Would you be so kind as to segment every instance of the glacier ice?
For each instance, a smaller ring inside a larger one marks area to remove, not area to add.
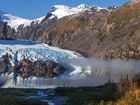
[[[40,42],[36,42],[23,40],[5,40],[1,41],[0,39],[0,56],[1,56],[7,53],[11,55],[12,59],[10,59],[11,66],[12,65],[16,65],[17,61],[17,60],[28,59],[32,61],[42,60],[42,61],[46,60],[50,60],[58,63],[64,66],[67,70],[66,72],[59,76],[54,78],[48,79],[35,77],[25,78],[17,77],[16,85],[13,84],[13,82],[14,74],[2,74],[0,77],[0,81],[4,81],[4,83],[5,83],[3,87],[27,88],[53,88],[59,86],[93,86],[102,85],[110,80],[112,81],[110,82],[117,82],[120,75],[124,75],[124,77],[129,74],[131,70],[135,74],[140,77],[140,62],[138,61],[128,61],[118,60],[106,61],[97,59],[89,58],[84,58],[76,52],[65,50],[63,50],[59,48],[51,46],[49,46],[46,44]]]
[[[14,66],[17,62],[17,60],[27,59],[33,61],[41,61],[50,60],[61,64],[61,60],[63,59],[70,58],[74,58],[80,56],[78,53],[72,51],[64,50],[60,49],[56,47],[49,46],[46,44],[39,42],[30,41],[26,40],[0,40],[0,56],[1,58],[4,54],[8,53],[12,58],[11,60],[10,58],[11,65]]]

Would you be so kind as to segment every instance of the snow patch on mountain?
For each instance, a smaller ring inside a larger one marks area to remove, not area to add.
[[[25,19],[11,15],[12,14],[0,14],[2,19],[1,19],[3,22],[7,22],[8,25],[12,27],[11,28],[17,29],[19,25],[24,24],[24,26],[29,26],[31,22],[30,20]]]
[[[31,22],[34,22],[32,21],[36,22],[40,22],[44,17],[44,16],[37,19],[32,20],[21,18],[20,17],[5,13],[1,11],[0,12],[0,20],[7,23],[10,27],[15,29],[16,31],[19,25],[23,25],[24,27],[29,26],[30,26]]]
[[[96,10],[99,11],[103,9],[107,9],[105,8],[100,7],[98,6],[94,6],[98,9]]]
[[[54,5],[50,11],[50,13],[53,15],[49,18],[51,19],[55,17],[55,16],[59,19],[63,17],[73,15],[77,13],[86,11],[87,10],[92,11],[90,10],[92,7],[96,8],[96,12],[97,10],[98,12],[103,9],[109,10],[107,8],[103,8],[98,6],[93,5],[95,6],[89,6],[85,4],[82,4],[76,7],[71,7],[63,5]]]
[[[82,4],[76,7],[71,7],[63,5],[54,5],[49,12],[49,13],[53,15],[48,18],[49,19],[53,19],[51,18],[57,17],[59,19],[63,17],[73,15],[80,12],[87,10],[90,10],[91,8],[92,7],[96,7],[98,12],[99,11],[102,9],[106,9],[104,8],[102,8],[97,6],[89,6],[85,4]],[[35,21],[33,22],[37,23],[36,22],[40,23],[43,18],[45,18],[45,16],[43,16],[39,18],[31,20],[27,19],[21,18],[20,17],[5,13],[5,12],[0,11],[0,20],[7,23],[10,27],[15,29],[16,31],[19,25],[23,25],[24,27],[29,26],[30,26],[31,22]]]
[[[85,4],[82,4],[76,7],[78,9],[83,9],[83,10],[88,8],[91,7]]]
[[[58,19],[62,18],[63,17],[72,15],[77,13],[83,11],[90,9],[89,6],[85,5],[86,4],[82,4],[76,7],[71,7],[63,5],[54,5],[51,10],[52,17],[51,15],[50,19],[56,16]]]

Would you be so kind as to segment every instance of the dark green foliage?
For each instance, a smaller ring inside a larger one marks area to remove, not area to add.
[[[45,103],[32,99],[24,99],[12,97],[4,98],[0,97],[0,105],[47,105],[49,104]]]
[[[5,89],[1,88],[0,91],[0,105],[49,105],[46,103],[44,103],[38,100],[32,99],[28,99],[20,98],[20,96],[24,96],[32,94],[37,93],[37,89],[20,89],[6,88],[8,89],[4,88]]]
[[[72,87],[59,87],[55,89],[56,94],[60,95],[61,96],[67,96],[69,98],[66,104],[67,105],[88,105],[88,103],[93,103],[90,105],[94,105],[95,103],[99,103],[101,99],[102,100],[107,100],[113,95],[109,94],[111,95],[102,96],[104,97],[100,96],[100,93],[96,94],[97,92],[96,93],[97,89],[103,88],[102,87],[102,86],[100,87],[80,87],[76,88]]]

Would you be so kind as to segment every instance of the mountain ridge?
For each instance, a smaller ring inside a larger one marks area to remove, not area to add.
[[[140,59],[139,32],[140,23],[139,20],[139,12],[140,14],[139,8],[140,2],[134,3],[133,4],[133,8],[129,8],[132,6],[132,2],[128,2],[119,7],[115,7],[113,6],[106,9],[104,9],[98,10],[96,6],[91,6],[89,10],[82,11],[75,14],[66,16],[58,19],[58,17],[54,16],[54,18],[50,19],[49,19],[52,15],[53,11],[49,11],[46,15],[41,21],[40,23],[35,22],[31,22],[31,25],[25,27],[21,24],[17,29],[17,31],[15,31],[8,26],[7,27],[6,23],[1,22],[0,25],[0,38],[4,38],[23,39],[39,41],[46,43],[50,43],[56,46],[64,49],[73,50],[81,53],[87,57],[95,57],[103,59],[118,59],[116,58],[125,59]],[[57,10],[56,8],[52,8],[52,9]]]
[[[55,17],[55,16],[59,19],[65,17],[65,16],[69,16],[77,13],[80,12],[87,10],[89,10],[92,6],[89,6],[85,4],[82,4],[76,7],[71,7],[64,5],[56,5],[52,6],[52,8],[47,12],[50,14],[51,14],[53,15],[48,18],[49,19],[51,19]],[[33,19],[26,19],[16,16],[6,13],[2,11],[0,13],[0,20],[4,22],[8,22],[7,23],[10,27],[15,29],[16,31],[18,27],[18,26],[23,24],[25,26],[23,27],[30,26],[32,22],[36,22],[40,23],[42,19],[46,16],[39,17],[41,18]],[[99,10],[103,9],[107,9],[106,8],[102,8],[97,6],[93,6],[96,7],[98,12]]]

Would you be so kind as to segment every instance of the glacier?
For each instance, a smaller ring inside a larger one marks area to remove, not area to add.
[[[48,46],[50,45],[41,42],[37,42],[26,40],[0,40],[0,57],[1,57],[6,54],[11,55],[10,63],[12,67],[13,66],[16,65],[18,60],[27,59],[31,60],[32,62],[37,61],[41,61],[50,60],[56,62],[60,64],[66,68],[66,72],[59,76],[54,78],[48,78],[50,79],[36,77],[22,78],[18,76],[17,78],[16,85],[13,80],[14,76],[14,74],[9,72],[1,75],[0,78],[0,83],[4,83],[3,88],[13,87],[16,88],[52,88],[60,86],[71,86],[75,87],[80,86],[95,86],[102,85],[108,82],[109,81],[114,83],[118,82],[118,80],[122,75],[124,78],[132,72],[134,77],[139,78],[140,76],[140,61],[135,61],[115,60],[108,61],[92,58],[85,58],[76,52],[67,50],[65,50],[52,46]]]
[[[37,61],[41,61],[50,60],[58,63],[61,64],[61,59],[71,58],[80,56],[81,55],[73,51],[63,50],[59,48],[51,46],[48,46],[50,45],[44,43],[31,41],[25,40],[0,40],[0,57],[1,57],[7,53],[11,56],[12,56],[12,59],[10,59],[10,62],[13,67],[15,65],[15,61],[18,60],[18,61],[23,59],[27,59],[33,62]]]
[[[32,41],[26,40],[0,40],[0,59],[3,55],[8,54],[10,57],[11,55],[10,64],[12,66],[14,66],[18,63],[16,62],[23,59],[27,59],[33,62],[37,61],[41,61],[50,60],[60,64],[65,67],[65,63],[61,61],[63,61],[65,59],[70,58],[74,58],[81,57],[81,55],[73,51],[65,50],[52,46],[50,46],[47,44],[39,42]],[[0,76],[0,80],[3,81],[5,81],[5,85],[6,87],[10,87],[15,86],[14,80],[14,74],[12,73],[5,73]],[[30,80],[34,79],[36,80],[39,78],[33,77],[24,79],[20,77],[17,77],[17,82],[18,84],[23,83],[18,81],[25,80]]]

